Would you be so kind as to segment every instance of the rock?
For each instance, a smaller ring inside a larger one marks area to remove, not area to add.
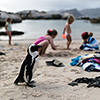
[[[66,13],[62,14],[62,19],[67,19],[70,14],[71,13]]]
[[[52,15],[50,14],[45,14],[44,19],[52,19]]]
[[[94,18],[89,21],[92,23],[100,23],[100,18]]]
[[[17,31],[12,31],[12,33],[10,34],[15,35],[23,35],[24,33],[25,32]],[[0,32],[0,35],[7,35],[6,32]]]
[[[78,11],[77,9],[71,9],[71,10],[57,11],[47,11],[49,12],[42,11],[40,12],[36,10],[26,10],[15,13],[17,14],[23,19],[67,19],[70,14],[73,14],[75,18],[76,17],[82,16]]]
[[[61,14],[52,14],[52,19],[61,19],[62,18]]]
[[[5,22],[6,18],[10,17],[12,19],[12,23],[17,23],[22,22],[22,20],[19,16],[19,15],[13,13],[3,12],[5,11],[0,11],[0,26],[4,26],[5,24]]]
[[[0,19],[0,26],[5,26],[5,21]]]
[[[86,20],[90,20],[90,18],[88,17],[81,17],[81,19]]]
[[[78,17],[75,19],[80,20],[90,20],[90,18],[86,16],[80,16],[82,17]]]
[[[12,23],[18,23],[22,22],[22,20],[18,15],[12,14],[8,14],[11,19],[12,19]]]

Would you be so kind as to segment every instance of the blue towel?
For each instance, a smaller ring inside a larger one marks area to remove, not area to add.
[[[76,65],[78,63],[79,59],[81,56],[79,56],[70,60],[73,61],[69,64],[72,66]]]

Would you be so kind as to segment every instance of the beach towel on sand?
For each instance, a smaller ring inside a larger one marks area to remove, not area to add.
[[[80,47],[81,51],[82,49],[85,50],[99,50],[99,44],[96,39],[92,38],[94,37],[89,37],[87,41],[87,43],[83,43]]]
[[[71,66],[75,66],[76,65],[80,66],[85,70],[89,72],[90,71],[100,71],[100,52],[95,52],[97,53],[83,55],[81,56],[79,56],[75,58],[71,59],[72,61],[70,64]]]

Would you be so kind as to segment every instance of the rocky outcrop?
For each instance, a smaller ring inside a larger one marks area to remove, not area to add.
[[[90,20],[90,18],[86,16],[82,16],[82,17],[75,18],[78,20]]]
[[[25,33],[21,31],[12,31],[12,33],[10,34],[15,35],[23,35]],[[0,35],[7,35],[6,32],[0,32]]]
[[[49,12],[42,11],[40,12],[36,10],[26,10],[15,13],[17,14],[23,19],[67,19],[70,14],[73,14],[75,18],[76,17],[82,16],[78,11],[77,9],[71,9],[71,10],[57,11],[47,11]]]
[[[94,18],[89,21],[92,23],[100,23],[100,17],[96,18]]]
[[[0,19],[0,26],[5,26],[5,21]]]
[[[82,16],[78,11],[77,9],[73,9],[69,10],[57,11],[46,11],[48,12],[43,11],[31,10],[26,10],[18,12],[14,14],[15,13],[10,13],[2,11],[0,11],[0,26],[4,26],[5,24],[5,20],[8,16],[9,17],[12,19],[12,23],[17,23],[22,22],[23,19],[67,19],[70,14],[73,14],[75,18],[78,17]]]
[[[22,19],[17,15],[13,13],[11,13],[0,11],[0,26],[4,26],[5,24],[5,19],[9,17],[12,19],[12,23],[17,23],[22,22]]]
[[[20,15],[19,16],[23,19],[61,19],[62,15],[61,17],[61,14],[50,13],[42,11],[43,12],[40,12],[36,10],[31,10],[33,11],[25,10],[27,11],[23,11],[16,13]]]
[[[62,14],[62,19],[67,19],[70,14],[71,13],[66,13]]]

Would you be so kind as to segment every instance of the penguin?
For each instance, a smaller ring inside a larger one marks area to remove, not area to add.
[[[35,71],[37,66],[35,66],[35,65],[38,60],[37,57],[38,59],[39,52],[42,47],[41,45],[35,45],[33,44],[29,46],[27,50],[27,54],[26,57],[21,66],[20,71],[18,76],[14,82],[14,84],[18,85],[18,83],[24,83],[25,82],[27,86],[31,87],[35,87],[35,85],[31,84],[35,82],[36,81],[31,81],[33,74]]]

